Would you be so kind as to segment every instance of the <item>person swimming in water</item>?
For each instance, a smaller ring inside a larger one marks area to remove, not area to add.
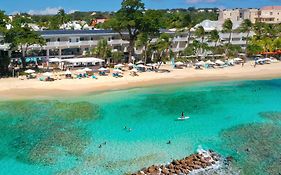
[[[167,144],[171,144],[171,143],[170,139],[167,143]]]

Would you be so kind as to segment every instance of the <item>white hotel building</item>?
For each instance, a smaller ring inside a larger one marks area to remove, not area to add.
[[[80,56],[85,52],[97,46],[99,39],[107,39],[109,45],[113,48],[111,49],[117,50],[127,53],[128,41],[121,39],[118,33],[111,30],[46,30],[44,31],[39,31],[39,34],[46,40],[47,44],[41,47],[36,45],[31,46],[30,49],[40,51],[41,55],[39,56],[47,59],[56,57],[59,58],[72,58]],[[175,52],[183,51],[187,45],[188,37],[188,33],[183,33],[179,35],[175,36],[175,32],[168,30],[161,30],[161,31],[169,34],[176,37],[173,38],[172,50]],[[231,43],[236,45],[245,46],[246,42],[245,40],[246,34],[240,33],[232,33]],[[216,29],[221,30],[221,24],[216,21],[210,21],[206,20],[196,26],[202,25],[205,28],[206,32]],[[0,50],[8,50],[9,46],[8,44],[3,42],[3,38],[0,34]],[[228,41],[229,34],[225,33],[220,33],[220,40],[222,43]],[[135,51],[137,55],[141,53],[140,49]],[[215,44],[208,42],[206,37],[206,41],[210,46]],[[195,39],[194,35],[191,35],[191,41]],[[126,33],[123,34],[126,36]]]

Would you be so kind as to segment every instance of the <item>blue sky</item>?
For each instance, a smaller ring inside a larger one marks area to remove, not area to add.
[[[57,9],[62,8],[66,9],[66,11],[80,10],[81,11],[114,11],[118,9],[122,0],[0,0],[0,9],[5,11],[9,14],[15,12],[19,12],[42,13],[40,14],[49,13],[53,13],[57,11]],[[168,8],[186,8],[191,6],[200,7],[214,7],[225,8],[248,7],[260,7],[268,5],[281,5],[281,0],[142,0],[146,3],[146,8],[155,8],[159,9]]]

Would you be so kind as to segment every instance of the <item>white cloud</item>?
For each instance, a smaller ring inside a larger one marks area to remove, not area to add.
[[[205,3],[214,3],[218,1],[216,0],[187,0],[185,1],[189,4]]]
[[[33,15],[52,15],[57,14],[60,9],[64,9],[61,7],[47,7],[46,9],[40,10],[32,10],[28,11],[28,14]],[[69,13],[73,13],[78,10],[70,10],[67,12],[65,13],[71,14]]]
[[[47,7],[46,9],[40,10],[32,10],[28,11],[28,14],[35,15],[52,15],[57,14],[57,12],[61,9],[63,8],[59,7],[55,7],[51,8],[52,7]]]

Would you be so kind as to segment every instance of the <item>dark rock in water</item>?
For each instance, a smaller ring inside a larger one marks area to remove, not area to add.
[[[226,157],[227,162],[232,162],[233,161],[233,157],[231,156],[227,156],[229,157]]]
[[[153,165],[147,168],[143,169],[137,173],[132,174],[134,175],[137,174],[137,175],[142,172],[146,175],[159,175],[157,174],[166,175],[170,175],[179,174],[177,175],[184,174],[188,174],[193,171],[196,170],[203,171],[207,168],[215,164],[220,160],[219,155],[212,151],[213,152],[207,151],[205,151],[201,154],[197,153],[180,160],[174,160],[169,164],[165,166],[164,165],[158,166]]]

